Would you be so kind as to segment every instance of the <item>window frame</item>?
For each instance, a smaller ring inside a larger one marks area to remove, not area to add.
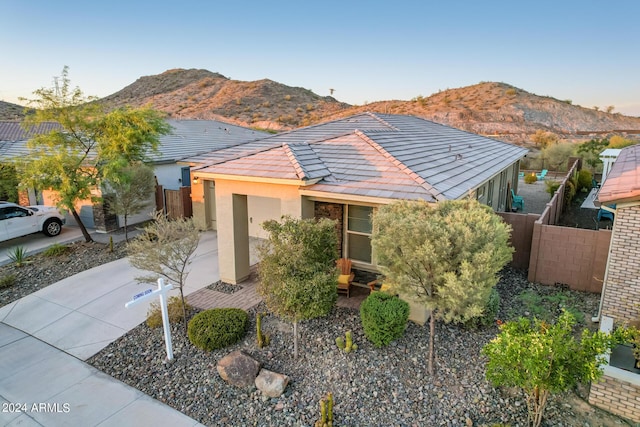
[[[371,244],[371,239],[373,232],[373,225],[372,216],[376,208],[375,206],[360,204],[353,204],[345,203],[343,210],[344,233],[343,240],[343,251],[345,257],[351,259],[354,264],[355,265],[366,268],[376,268],[375,258],[376,259],[374,248]],[[370,208],[371,210],[369,220],[371,228],[371,232],[368,233],[359,231],[354,231],[349,229],[349,208],[352,206],[363,208]],[[368,236],[371,250],[371,258],[370,262],[365,261],[353,258],[352,257],[349,249],[350,235]]]

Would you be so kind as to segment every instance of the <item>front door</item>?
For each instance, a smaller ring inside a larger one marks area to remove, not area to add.
[[[206,215],[209,222],[208,227],[213,230],[217,230],[216,214],[215,191],[215,181],[205,181],[206,199]]]

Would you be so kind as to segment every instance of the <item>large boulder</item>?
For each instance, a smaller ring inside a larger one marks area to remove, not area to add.
[[[246,387],[254,385],[255,379],[260,369],[260,363],[251,357],[239,351],[234,351],[221,359],[218,363],[216,367],[219,374],[223,380],[232,385],[239,387]]]
[[[289,377],[286,375],[273,372],[265,369],[261,369],[259,374],[255,379],[255,386],[265,395],[274,398],[281,396],[285,389],[289,381]]]

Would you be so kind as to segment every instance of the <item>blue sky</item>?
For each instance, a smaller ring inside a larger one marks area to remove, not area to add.
[[[332,1],[184,1],[180,2],[121,0],[101,1],[0,0],[0,100],[18,103],[18,96],[29,97],[36,88],[50,87],[65,65],[69,66],[70,80],[88,95],[105,96],[114,93],[144,75],[154,75],[173,68],[203,68],[239,80],[271,79],[287,85],[303,87],[325,97],[333,87],[335,99],[352,104],[427,96],[440,90],[465,86],[484,81],[502,81],[539,95],[548,95],[587,107],[615,105],[615,111],[640,117],[640,33],[636,22],[640,12],[640,1],[471,1]]]

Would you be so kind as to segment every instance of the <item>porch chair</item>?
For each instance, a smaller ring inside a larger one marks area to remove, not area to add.
[[[536,174],[537,179],[539,180],[543,180],[548,172],[548,170],[547,169],[543,169],[539,174]]]
[[[524,172],[519,172],[519,178],[524,178],[525,174]]]
[[[351,260],[346,258],[342,258],[337,261],[337,266],[340,272],[338,279],[337,292],[346,294],[347,298],[350,298],[350,291],[355,275],[351,270],[352,264]]]
[[[524,200],[522,196],[519,196],[515,195],[515,193],[513,189],[511,189],[512,201],[512,208],[516,210],[519,206],[521,210],[524,210]]]
[[[593,189],[600,188],[600,183],[597,182],[595,178],[592,178],[592,187]]]

